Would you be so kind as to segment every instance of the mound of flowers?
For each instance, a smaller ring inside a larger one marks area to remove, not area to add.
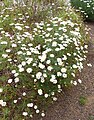
[[[87,20],[94,21],[94,0],[71,0],[71,2],[72,6],[73,6],[77,9],[81,11],[81,12]]]
[[[30,7],[25,6],[20,9],[19,7],[13,8],[8,8],[8,7],[1,9],[0,14],[0,112],[0,117],[4,119],[15,119],[13,120],[24,119],[28,120],[37,114],[38,115],[44,117],[45,115],[45,111],[50,103],[57,100],[56,96],[58,92],[61,92],[63,87],[67,87],[72,85],[76,85],[82,81],[79,78],[77,81],[75,77],[77,72],[83,70],[83,61],[86,60],[87,46],[88,48],[87,42],[88,38],[87,33],[84,26],[82,21],[80,20],[80,16],[77,15],[73,10],[62,7],[58,7],[59,11],[52,16],[48,16],[46,20],[39,20],[31,19],[32,16]],[[51,12],[53,11],[48,11]]]

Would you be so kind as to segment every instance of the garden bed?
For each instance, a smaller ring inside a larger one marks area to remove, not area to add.
[[[62,92],[67,93],[68,90],[71,91],[71,87],[78,85],[82,83],[80,76],[76,77],[77,73],[81,72],[83,68],[83,64],[86,59],[89,38],[87,29],[83,23],[82,19],[79,15],[75,13],[73,9],[66,7],[62,4],[56,2],[56,4],[50,3],[46,9],[41,10],[41,7],[35,6],[35,8],[28,6],[23,6],[20,10],[20,6],[6,6],[6,4],[0,8],[0,49],[0,94],[0,112],[1,110],[0,117],[3,119],[15,119],[13,120],[22,119],[30,120],[33,119],[39,119],[41,117],[45,117],[45,113],[49,105],[52,105],[53,101],[57,101],[58,94]],[[85,101],[85,97],[81,97],[82,105]],[[39,116],[39,118],[34,117]]]

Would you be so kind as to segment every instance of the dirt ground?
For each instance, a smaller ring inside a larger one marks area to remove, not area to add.
[[[94,23],[87,23],[88,25],[91,29],[90,34],[91,36],[91,40],[89,46],[89,52],[88,54],[86,63],[85,63],[83,71],[79,74],[78,78],[79,78],[83,81],[81,85],[80,83],[79,85],[68,90],[63,92],[58,99],[56,103],[55,101],[54,104],[50,107],[49,107],[45,117],[41,120],[94,120]],[[81,101],[82,103],[83,101],[81,98],[82,97],[84,97],[84,103],[83,104],[85,105],[81,105]],[[87,66],[87,63],[91,63],[92,65],[92,67]]]

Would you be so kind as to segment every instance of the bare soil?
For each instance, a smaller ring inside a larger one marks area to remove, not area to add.
[[[56,103],[55,101],[54,104],[49,107],[45,117],[41,120],[94,120],[94,24],[93,22],[91,23],[86,23],[91,29],[90,33],[91,39],[90,43],[89,44],[89,52],[88,54],[86,63],[85,63],[83,71],[78,75],[78,79],[79,77],[83,82],[77,86],[72,87],[74,88],[68,89],[68,90],[61,93]],[[81,105],[79,101],[81,100],[80,97],[84,97],[86,100],[84,104],[85,105]],[[87,66],[87,63],[91,63],[92,65],[92,67]]]

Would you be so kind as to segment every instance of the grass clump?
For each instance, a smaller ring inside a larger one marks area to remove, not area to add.
[[[94,120],[94,115],[89,115],[89,116],[88,120]]]
[[[71,4],[72,6],[80,11],[81,11],[81,12],[84,16],[86,19],[87,20],[94,21],[94,0],[71,0]]]
[[[47,18],[43,13],[46,11],[40,11],[41,13],[34,15],[33,9],[29,6],[23,6],[20,10],[20,6],[12,7],[3,7],[0,12],[0,112],[0,119],[3,120],[3,119],[7,120],[11,119],[16,120],[21,119],[31,120],[32,117],[37,114],[43,117],[45,116],[45,111],[50,103],[57,100],[56,94],[62,91],[62,87],[67,87],[71,85],[77,85],[77,81],[74,80],[77,72],[83,70],[83,62],[86,58],[87,48],[88,47],[87,43],[88,37],[86,33],[85,28],[82,21],[79,16],[74,11],[63,6],[55,6],[53,3],[47,10],[46,8]],[[58,9],[58,13],[54,11]],[[37,15],[40,17],[38,19]]]
[[[87,101],[87,98],[83,96],[82,95],[79,99],[80,106],[81,105],[85,105]]]

